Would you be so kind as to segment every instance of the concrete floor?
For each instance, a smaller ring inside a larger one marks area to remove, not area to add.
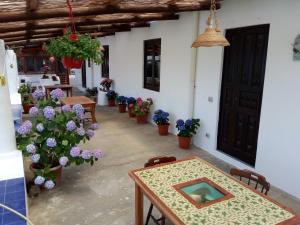
[[[97,110],[97,119],[100,123],[100,127],[92,141],[83,145],[87,149],[101,148],[105,153],[105,157],[99,161],[92,167],[88,165],[82,165],[78,167],[69,167],[64,170],[63,175],[62,184],[58,187],[51,191],[41,193],[38,197],[29,199],[29,215],[35,225],[134,225],[134,184],[127,174],[129,170],[142,167],[145,162],[150,158],[157,155],[171,155],[181,158],[193,155],[197,155],[210,162],[228,173],[231,166],[200,149],[194,148],[188,151],[180,150],[177,146],[177,141],[176,136],[172,135],[165,137],[158,136],[156,128],[152,124],[142,125],[137,125],[134,119],[129,119],[127,114],[122,114],[118,113],[116,108],[99,107]],[[293,208],[296,212],[300,212],[300,201],[271,186],[270,196],[287,206]],[[145,202],[145,211],[149,205]]]

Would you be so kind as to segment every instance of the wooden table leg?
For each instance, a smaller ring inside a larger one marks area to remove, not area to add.
[[[143,225],[143,194],[140,187],[136,184],[135,185],[135,225]]]
[[[91,106],[91,114],[93,123],[97,123],[96,117],[95,113],[96,114],[95,110],[96,112],[96,106],[97,105],[93,104]]]

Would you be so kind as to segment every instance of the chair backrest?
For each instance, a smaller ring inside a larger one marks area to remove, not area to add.
[[[164,156],[160,156],[152,158],[151,158],[145,163],[144,167],[148,167],[158,165],[163,163],[167,163],[171,162],[176,161],[176,157],[170,156],[172,157]]]
[[[264,193],[266,196],[270,188],[270,183],[268,182],[267,181],[265,177],[255,172],[248,170],[242,170],[234,168],[230,170],[230,174],[233,176],[237,176],[240,177],[240,181],[242,181],[242,178],[246,178],[248,180],[247,184],[250,185],[252,180],[255,184],[255,189],[258,189],[259,185],[261,186],[261,193]]]

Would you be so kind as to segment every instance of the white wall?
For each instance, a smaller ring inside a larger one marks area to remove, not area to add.
[[[142,28],[134,29],[130,32],[117,33],[114,37],[101,38],[102,45],[109,45],[110,61],[110,78],[114,80],[114,89],[121,95],[139,97],[145,98],[152,97],[154,101],[154,109],[160,108],[170,112],[172,123],[176,117],[186,118],[191,116],[191,109],[186,105],[192,105],[191,99],[191,93],[193,84],[192,79],[192,69],[191,60],[193,53],[191,46],[194,36],[195,27],[194,26],[196,13],[183,13],[179,21],[168,21],[152,23],[150,28]],[[151,91],[143,88],[143,41],[149,39],[155,38],[161,38],[161,79],[160,92]]]
[[[300,124],[300,93],[299,89],[300,81],[300,61],[293,61],[291,44],[293,43],[295,38],[300,32],[300,24],[296,21],[300,21],[300,1],[296,0],[289,0],[288,2],[283,0],[253,0],[249,1],[227,0],[222,3],[222,8],[219,13],[223,29],[270,23],[270,34],[263,96],[260,127],[258,140],[256,170],[264,175],[270,180],[272,184],[281,188],[299,198],[300,198],[300,174],[299,152],[300,140],[299,136]],[[223,49],[219,47],[214,48],[201,48],[198,50],[195,116],[201,118],[201,128],[199,133],[195,139],[195,144],[222,159],[239,167],[246,168],[245,165],[217,151],[216,152],[217,140],[217,130],[219,111],[219,101],[223,55]],[[205,20],[207,17],[207,13],[201,12],[200,21],[200,30],[204,30]],[[215,99],[213,103],[208,102],[209,95]],[[205,133],[210,133],[210,138],[205,138]]]

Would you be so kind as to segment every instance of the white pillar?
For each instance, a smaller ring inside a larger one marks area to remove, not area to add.
[[[6,81],[6,85],[2,86],[0,84],[0,139],[0,153],[4,153],[11,152],[17,149],[16,147],[16,143],[14,126],[12,114],[12,113],[9,90],[8,86]],[[0,76],[4,74],[7,81],[7,78],[5,68],[5,52],[4,41],[0,39]]]
[[[12,50],[6,50],[6,56],[5,60],[6,66],[6,75],[8,79],[8,81],[9,91],[11,95],[17,93],[18,93],[19,82],[17,66],[17,61],[15,52]]]

